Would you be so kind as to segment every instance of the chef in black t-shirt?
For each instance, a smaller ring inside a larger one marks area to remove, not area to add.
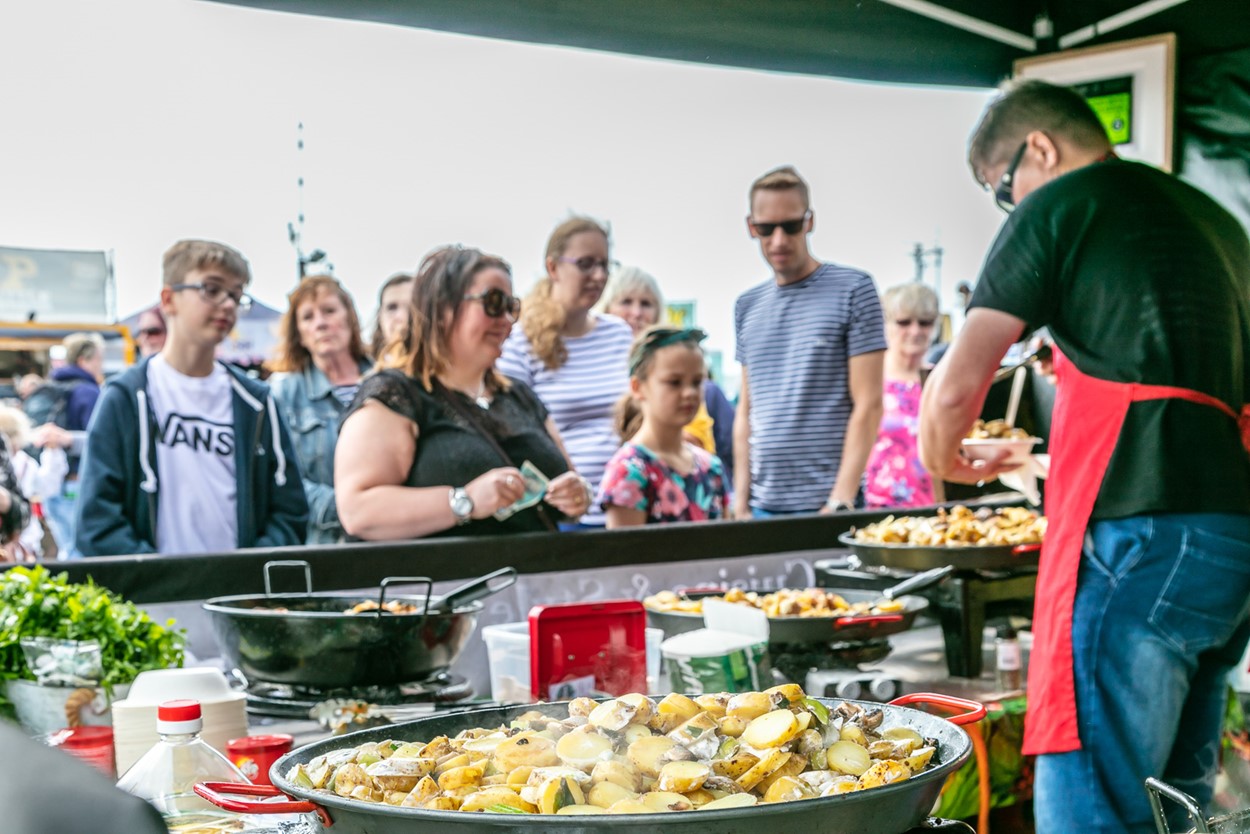
[[[961,335],[928,380],[921,408],[921,458],[932,473],[948,480],[976,481],[994,476],[1002,464],[961,458],[959,442],[978,415],[993,373],[1010,345],[1039,327],[1048,327],[1055,343],[1058,382],[1046,507],[1049,522],[1038,579],[1024,752],[1037,754],[1035,813],[1038,833],[1155,831],[1143,779],[1154,775],[1209,804],[1215,775],[1227,672],[1240,658],[1250,636],[1250,462],[1246,447],[1250,394],[1250,244],[1240,223],[1204,193],[1153,167],[1116,159],[1099,119],[1081,97],[1069,89],[1027,80],[990,105],[970,143],[969,161],[975,176],[1010,214],[985,261]]]

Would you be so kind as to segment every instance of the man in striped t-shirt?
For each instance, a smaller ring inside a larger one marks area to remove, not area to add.
[[[736,356],[742,367],[740,400],[734,426],[735,482],[735,516],[740,517],[850,509],[855,503],[868,455],[877,437],[882,410],[884,336],[882,311],[873,279],[864,272],[814,259],[806,243],[814,222],[806,182],[789,166],[771,171],[752,183],[748,227],[774,273],[773,279],[747,290],[735,304]]]

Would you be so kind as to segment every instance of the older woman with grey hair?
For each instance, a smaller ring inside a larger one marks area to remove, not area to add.
[[[943,500],[942,483],[934,480],[921,464],[918,453],[919,408],[921,393],[921,368],[939,317],[938,298],[933,290],[921,283],[907,283],[884,291],[882,298],[887,346],[884,362],[883,416],[877,441],[871,452],[865,472],[865,504],[869,508],[925,506]]]

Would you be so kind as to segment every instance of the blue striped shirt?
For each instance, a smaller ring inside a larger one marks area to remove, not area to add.
[[[849,388],[849,357],[885,349],[883,313],[873,280],[866,272],[825,262],[807,279],[781,287],[773,279],[749,289],[737,299],[735,307],[736,358],[747,370],[750,425],[751,507],[774,512],[816,511],[825,503],[836,480],[848,420],[853,406]]]
[[[521,327],[514,327],[496,367],[505,374],[527,383],[546,406],[561,436],[575,469],[589,480],[596,494],[607,463],[622,443],[613,428],[613,409],[628,388],[628,356],[633,337],[630,326],[617,316],[600,314],[594,328],[584,336],[563,339],[568,355],[566,363],[552,372],[533,354],[530,343]],[[582,518],[582,523],[600,525],[606,523],[602,509],[596,506]]]

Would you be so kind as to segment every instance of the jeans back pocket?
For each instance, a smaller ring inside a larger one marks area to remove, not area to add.
[[[1150,623],[1183,652],[1192,655],[1225,644],[1250,609],[1250,542],[1214,532],[1208,528],[1193,526],[1185,528],[1182,539],[1182,550],[1150,615]]]

